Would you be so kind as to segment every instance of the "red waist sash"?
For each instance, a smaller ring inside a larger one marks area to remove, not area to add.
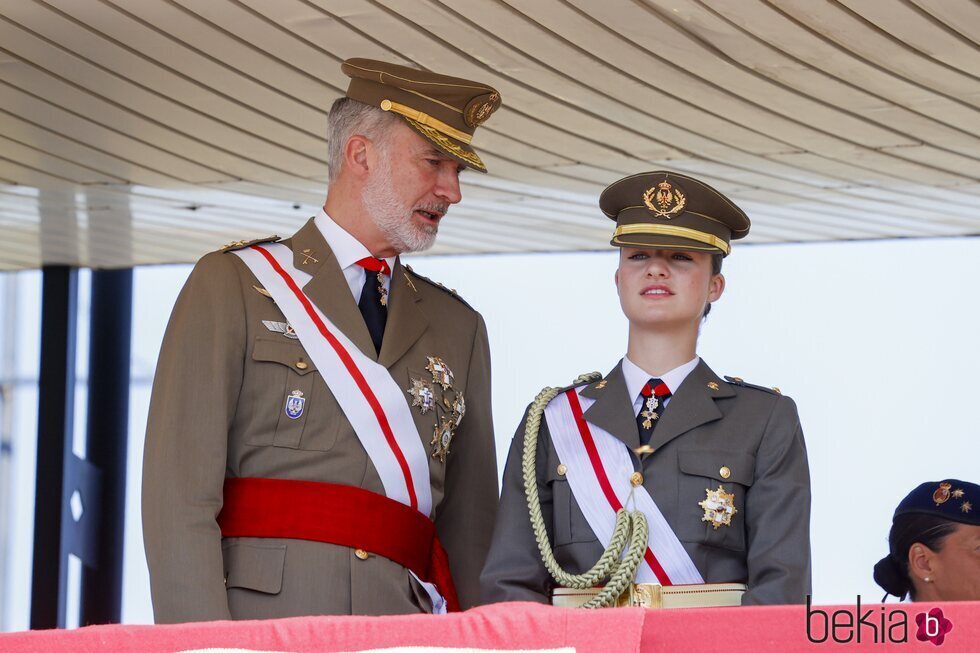
[[[420,579],[434,584],[446,601],[448,611],[460,611],[447,556],[437,536],[433,522],[415,509],[381,495],[360,488],[320,482],[258,478],[229,478],[225,481],[223,507],[217,518],[223,537],[273,537],[309,540],[362,549],[387,558],[413,571]]]

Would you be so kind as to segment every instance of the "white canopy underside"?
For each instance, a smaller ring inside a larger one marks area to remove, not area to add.
[[[476,134],[475,143],[491,174],[464,173],[464,201],[449,211],[432,254],[586,250],[607,248],[612,225],[597,209],[597,195],[611,180],[640,171],[665,168],[700,177],[734,199],[754,221],[747,243],[972,235],[980,232],[980,3],[960,0],[0,0],[0,270],[60,264],[106,267],[191,261],[229,241],[292,232],[322,204],[326,186],[325,110],[347,87],[339,62],[353,56],[378,58],[487,82],[499,89],[505,104]]]

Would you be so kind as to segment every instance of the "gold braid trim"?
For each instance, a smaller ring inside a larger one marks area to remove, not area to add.
[[[480,171],[486,172],[487,170],[481,159],[473,152],[465,150],[456,143],[439,131],[427,125],[422,124],[406,117],[406,118],[417,130],[436,144],[451,154],[465,161]]]
[[[380,108],[385,111],[392,111],[423,125],[425,125],[464,143],[470,144],[472,140],[472,136],[451,126],[440,120],[430,115],[402,104],[385,99],[380,103]]]

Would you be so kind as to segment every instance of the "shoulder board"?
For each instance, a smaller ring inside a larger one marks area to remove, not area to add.
[[[724,376],[725,381],[730,384],[754,389],[777,395],[782,395],[781,390],[777,387],[766,387],[753,384],[746,382],[741,377]]]
[[[220,248],[219,251],[223,253],[237,250],[257,244],[280,241],[280,237],[276,235],[268,236],[267,237],[250,240],[240,240],[229,243]]]
[[[406,272],[406,279],[410,275],[416,279],[422,280],[430,285],[439,289],[453,297],[469,308],[473,309],[456,291],[455,289],[448,288],[441,283],[432,280],[416,272],[408,265],[403,265],[403,267]],[[410,278],[409,280],[410,285],[412,285]]]

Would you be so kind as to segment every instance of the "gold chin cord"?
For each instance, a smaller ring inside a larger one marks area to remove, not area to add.
[[[543,562],[551,575],[560,586],[575,589],[586,589],[595,587],[604,579],[609,578],[601,591],[581,606],[585,608],[596,608],[613,606],[632,583],[648,544],[648,525],[643,512],[621,509],[617,512],[613,534],[609,544],[595,565],[583,574],[571,575],[561,568],[554,556],[542,515],[536,476],[536,457],[539,429],[545,407],[561,390],[557,388],[545,388],[536,397],[529,410],[525,428],[522,468],[524,486],[531,524]],[[597,373],[581,375],[574,384],[597,381],[602,376]],[[628,554],[622,556],[624,549]]]

